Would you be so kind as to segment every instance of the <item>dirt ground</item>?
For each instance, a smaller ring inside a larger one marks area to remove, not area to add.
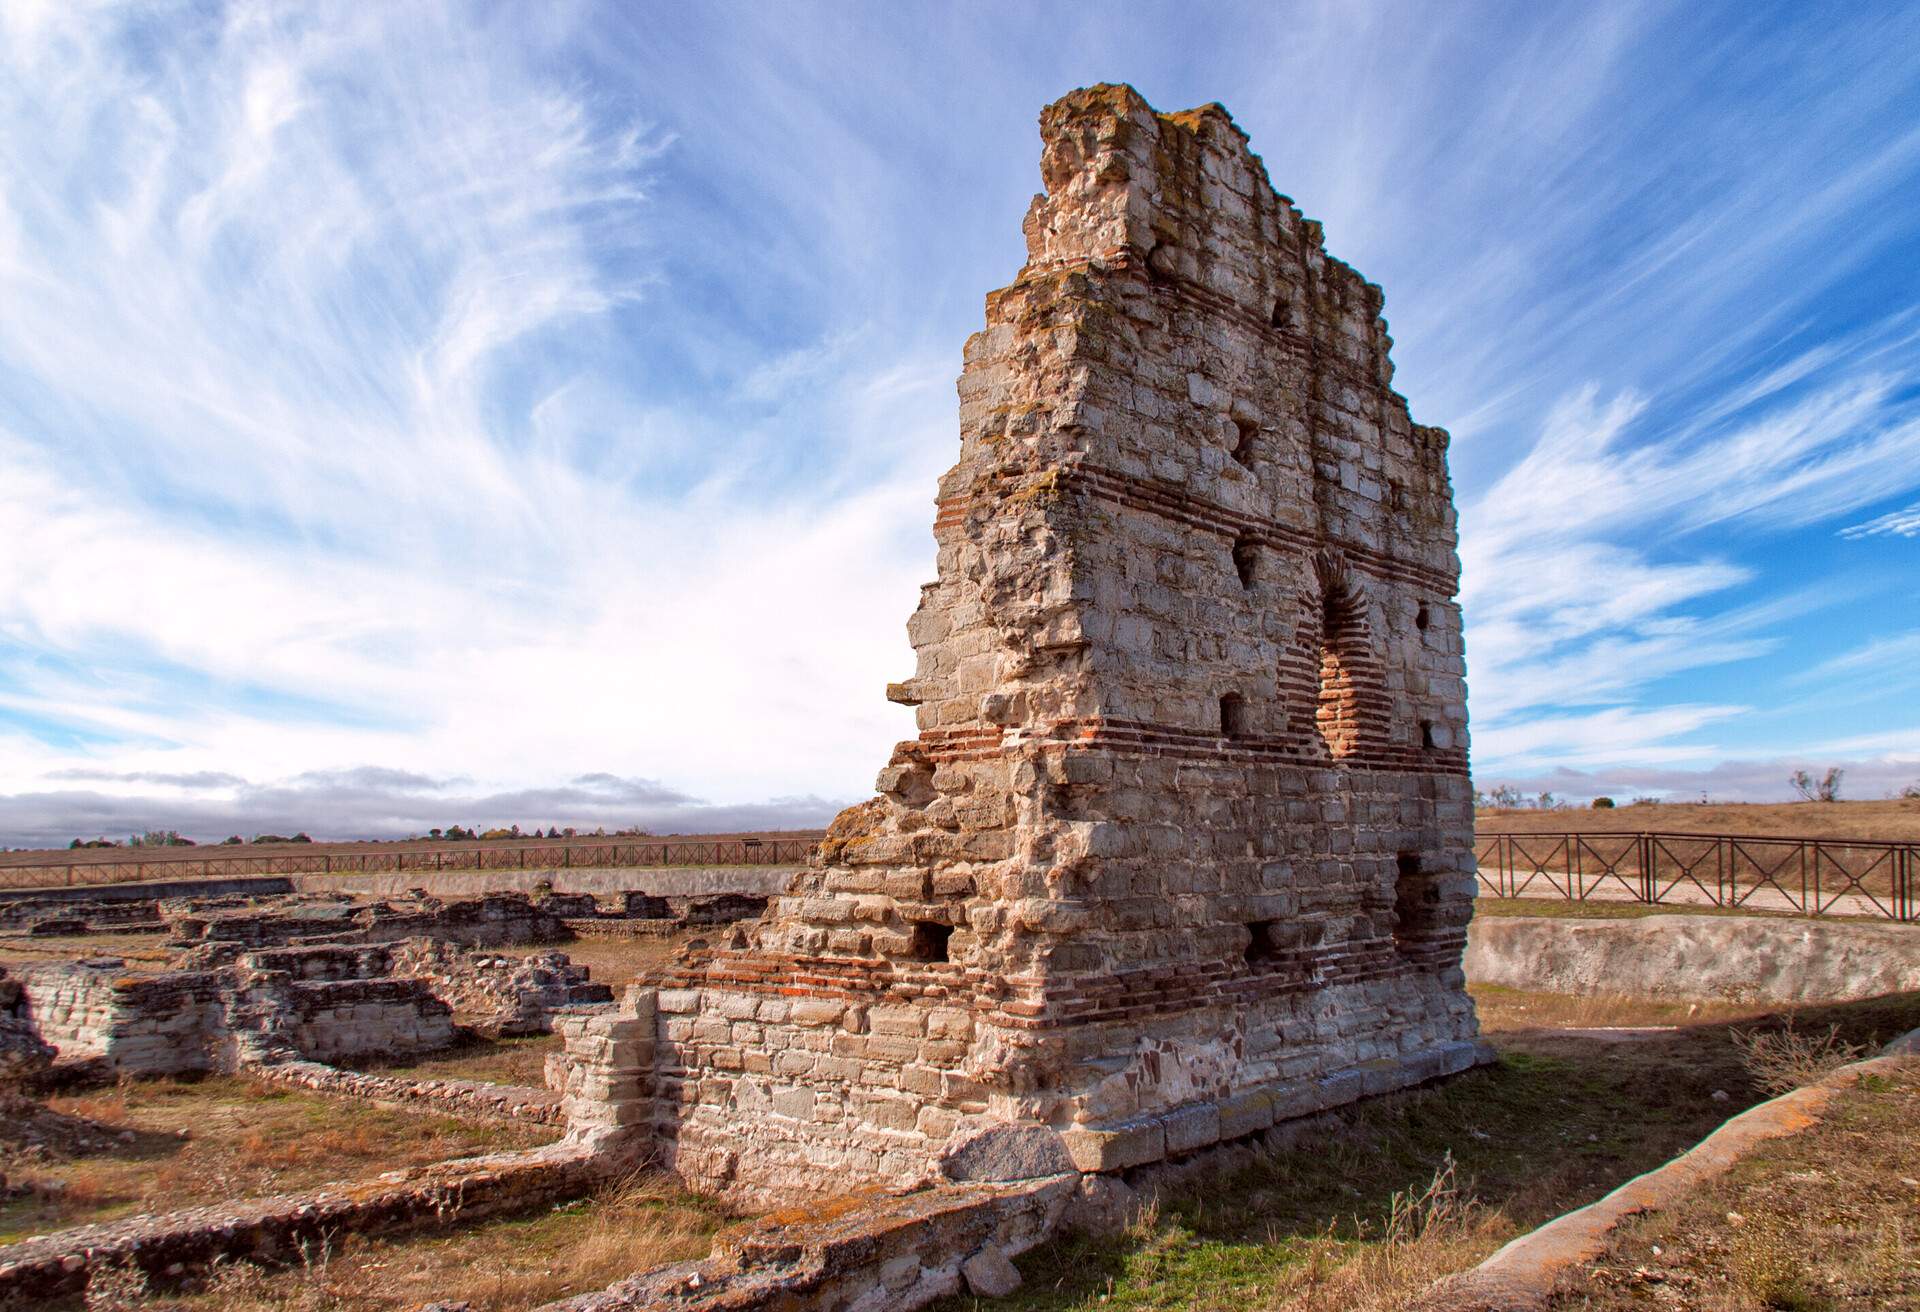
[[[629,938],[583,938],[559,944],[494,949],[500,955],[524,955],[553,950],[564,952],[574,964],[588,967],[592,982],[608,984],[616,993],[646,970],[670,959],[686,944],[724,934],[728,927],[718,926],[709,929],[691,930],[668,936],[640,936]]]
[[[1481,808],[1476,811],[1476,832],[1482,835],[1509,833],[1595,833],[1652,832],[1712,835],[1841,838],[1877,841],[1920,841],[1920,799],[1762,804],[1628,804],[1628,798],[1618,798],[1615,809],[1574,808],[1555,810]]]
[[[396,1061],[366,1059],[341,1061],[335,1064],[348,1069],[410,1079],[458,1079],[543,1088],[545,1057],[563,1048],[560,1036],[548,1034],[490,1040],[475,1038],[438,1053]]]
[[[1647,1309],[1765,1312],[1770,1309],[1920,1308],[1920,1104],[1920,1060],[1892,1075],[1869,1076],[1844,1093],[1819,1126],[1769,1143],[1678,1208],[1629,1221],[1616,1232],[1604,1257],[1573,1278],[1570,1289],[1554,1301],[1556,1312],[1642,1312]]]

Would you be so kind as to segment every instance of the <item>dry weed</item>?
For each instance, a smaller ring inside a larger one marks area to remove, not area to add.
[[[308,1249],[297,1266],[267,1270],[242,1261],[225,1264],[182,1307],[198,1312],[398,1312],[432,1299],[471,1304],[476,1312],[514,1312],[606,1286],[629,1275],[708,1252],[713,1218],[662,1179],[636,1177],[605,1189],[595,1198],[557,1207],[549,1217],[445,1235],[373,1240],[354,1236]]]
[[[111,1266],[98,1269],[89,1274],[83,1298],[84,1312],[138,1312],[149,1305],[149,1291],[147,1279],[138,1268],[130,1266]]]
[[[1380,1312],[1399,1307],[1441,1277],[1473,1264],[1511,1233],[1513,1227],[1504,1214],[1475,1202],[1459,1190],[1454,1161],[1449,1154],[1424,1189],[1395,1192],[1380,1235],[1356,1242],[1336,1240],[1331,1230],[1312,1242],[1304,1260],[1291,1267],[1268,1307],[1274,1312]]]
[[[1866,1051],[1862,1046],[1840,1040],[1838,1024],[1818,1036],[1788,1028],[1774,1031],[1734,1030],[1730,1035],[1748,1072],[1767,1093],[1778,1095],[1814,1083],[1840,1067],[1862,1059]]]

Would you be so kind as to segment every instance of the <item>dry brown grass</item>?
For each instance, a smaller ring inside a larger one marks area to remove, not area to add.
[[[336,1063],[344,1067],[372,1073],[418,1079],[460,1079],[540,1088],[544,1086],[544,1064],[547,1056],[564,1046],[558,1034],[494,1039],[475,1037],[441,1052],[389,1062],[368,1058]]]
[[[673,957],[685,943],[698,938],[712,940],[726,931],[723,926],[689,930],[674,935],[579,939],[558,946],[574,964],[587,967],[594,982],[606,984],[618,991],[642,972]],[[498,955],[525,955],[553,949],[554,945],[497,948]]]
[[[1841,838],[1883,841],[1920,841],[1920,800],[1845,801],[1834,803],[1723,804],[1652,804],[1632,806],[1623,804],[1611,809],[1571,808],[1557,811],[1478,809],[1475,830],[1482,835],[1505,833],[1609,833],[1660,832],[1717,835]]]
[[[1814,1083],[1833,1071],[1867,1055],[1865,1046],[1841,1040],[1837,1024],[1816,1035],[1789,1027],[1779,1030],[1733,1030],[1731,1036],[1747,1069],[1761,1087],[1774,1096]]]
[[[268,1270],[243,1262],[224,1264],[201,1289],[136,1305],[149,1310],[164,1307],[189,1312],[394,1312],[434,1300],[470,1303],[476,1312],[509,1312],[601,1288],[631,1274],[705,1254],[725,1216],[707,1202],[685,1194],[659,1178],[633,1178],[587,1199],[533,1216],[492,1222],[454,1232],[381,1240],[353,1236],[310,1250],[300,1265]]]
[[[1284,1272],[1267,1307],[1272,1312],[1380,1312],[1399,1308],[1442,1276],[1472,1264],[1510,1237],[1515,1228],[1505,1215],[1464,1195],[1455,1179],[1455,1165],[1449,1156],[1424,1189],[1395,1192],[1389,1214],[1378,1235],[1360,1243],[1345,1242],[1330,1235],[1312,1242],[1301,1260]]]
[[[1920,1061],[1908,1061],[1892,1075],[1869,1076],[1844,1092],[1819,1126],[1763,1145],[1725,1177],[1703,1188],[1681,1206],[1629,1222],[1617,1230],[1604,1257],[1576,1275],[1554,1305],[1558,1312],[1625,1312],[1655,1307],[1715,1312],[1920,1307],[1920,1134]]]
[[[1725,1022],[1761,1016],[1779,1009],[1777,1004],[1659,999],[1628,995],[1571,995],[1529,992],[1495,985],[1471,984],[1468,989],[1474,998],[1483,1031],[1491,1033],[1531,1030],[1574,1030],[1673,1027]]]
[[[52,936],[0,935],[0,964],[9,968],[39,964],[66,962],[84,958],[117,957],[123,961],[128,973],[158,972],[168,968],[170,954],[158,934],[103,934],[79,936]]]
[[[47,1099],[51,1109],[114,1130],[110,1148],[65,1160],[23,1158],[2,1163],[11,1182],[31,1191],[0,1204],[0,1243],[77,1224],[221,1201],[308,1189],[334,1182],[371,1178],[383,1171],[464,1156],[533,1146],[554,1136],[541,1127],[475,1124],[264,1086],[239,1078],[129,1082],[115,1089]]]

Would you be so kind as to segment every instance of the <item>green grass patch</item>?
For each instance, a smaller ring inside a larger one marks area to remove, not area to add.
[[[1725,1023],[1693,1025],[1631,1042],[1531,1030],[1493,1036],[1501,1061],[1426,1088],[1367,1101],[1293,1133],[1248,1168],[1168,1193],[1155,1213],[1121,1237],[1060,1239],[1019,1258],[1024,1288],[991,1307],[1051,1312],[1073,1309],[1234,1309],[1309,1306],[1337,1291],[1339,1298],[1318,1306],[1385,1306],[1393,1290],[1475,1262],[1509,1238],[1583,1204],[1688,1149],[1730,1116],[1766,1097]],[[1844,1039],[1881,1044],[1920,1023],[1920,993],[1740,1021],[1737,1028],[1838,1026]],[[1428,1194],[1436,1179],[1447,1181],[1447,1226],[1429,1231],[1406,1226],[1407,1201]],[[936,1305],[943,1312],[971,1312],[978,1300],[959,1295]]]

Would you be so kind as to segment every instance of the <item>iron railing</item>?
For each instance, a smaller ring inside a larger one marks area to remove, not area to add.
[[[346,851],[277,849],[271,852],[222,854],[218,848],[172,853],[147,851],[109,859],[49,860],[0,867],[0,888],[32,888],[180,879],[202,879],[285,874],[339,874],[455,870],[530,869],[674,865],[795,865],[805,863],[823,833],[797,836],[702,839],[592,839],[501,842]]]
[[[1920,881],[1920,843],[1801,837],[1757,837],[1671,833],[1508,833],[1479,835],[1475,845],[1483,893],[1504,898],[1526,897],[1696,905],[1780,911],[1809,916],[1863,915],[1905,922],[1919,920],[1916,883]]]

